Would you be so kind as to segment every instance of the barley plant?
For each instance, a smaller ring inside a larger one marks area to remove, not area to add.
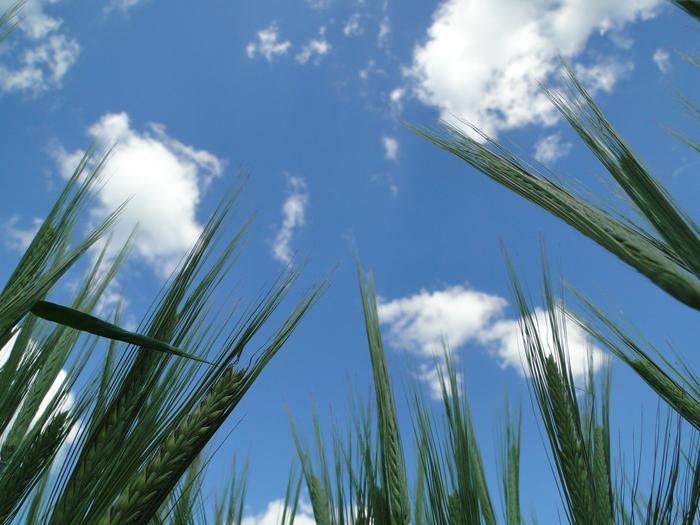
[[[109,246],[108,233],[119,217],[120,209],[80,238],[73,233],[83,228],[80,214],[100,183],[109,154],[100,160],[91,150],[83,158],[0,293],[0,523],[93,524],[187,523],[201,507],[201,477],[207,458],[207,445],[275,354],[279,351],[323,288],[323,284],[303,295],[286,319],[271,331],[266,326],[298,277],[292,269],[284,272],[251,304],[219,300],[248,224],[227,233],[233,204],[241,192],[232,190],[221,202],[195,244],[166,284],[135,332],[120,328],[121,306],[110,313],[99,303],[129,254],[130,241],[117,250]],[[62,277],[70,270],[82,278],[67,306],[48,299],[57,294]],[[1,19],[7,36],[17,13],[16,8]],[[75,267],[81,258],[91,260],[87,272]],[[226,503],[219,514],[235,509]]]
[[[415,130],[443,149],[463,160],[489,177],[565,221],[631,266],[677,300],[696,310],[700,310],[700,229],[688,213],[682,210],[617,132],[567,65],[562,64],[562,85],[545,91],[552,102],[624,192],[635,215],[619,210],[609,211],[596,206],[481,133],[482,141],[476,140],[456,125],[444,122],[442,131]],[[689,367],[683,364],[675,366],[657,350],[629,335],[580,293],[574,291],[588,310],[593,322],[577,316],[578,321],[599,341],[630,367],[687,422],[698,430],[698,378]],[[700,1],[679,1],[673,2],[700,21]],[[686,137],[680,137],[692,148],[699,150],[698,144]],[[696,118],[699,114],[693,102],[686,102]],[[698,62],[694,57],[688,57],[692,63]]]
[[[99,181],[103,163],[94,164],[86,155],[0,294],[2,349],[0,420],[2,436],[0,448],[0,522],[65,523],[148,523],[160,516],[182,516],[184,506],[196,502],[203,450],[274,355],[280,349],[324,286],[315,288],[303,297],[285,320],[263,340],[258,337],[298,276],[292,271],[284,272],[255,302],[240,312],[229,303],[217,304],[214,293],[223,286],[245,231],[245,225],[226,240],[224,229],[238,192],[227,197],[207,224],[202,235],[163,290],[136,333],[119,328],[119,307],[109,321],[91,315],[129,252],[128,243],[114,257],[108,256],[108,243],[100,243],[118,216],[118,210],[73,247],[71,238],[82,207]],[[89,249],[95,257],[69,307],[46,300],[64,273]],[[75,403],[65,403],[70,392],[77,392]]]
[[[119,308],[108,322],[91,314],[128,254],[128,244],[114,257],[107,257],[108,244],[98,245],[118,216],[118,211],[72,247],[71,237],[82,206],[99,180],[102,163],[89,172],[90,158],[86,156],[0,294],[2,349],[0,420],[2,436],[0,448],[0,522],[65,523],[148,523],[163,515],[163,520],[183,516],[183,505],[195,507],[203,450],[318,296],[322,287],[314,288],[299,301],[285,321],[263,340],[258,337],[298,276],[292,270],[279,276],[255,303],[240,311],[227,303],[217,304],[214,293],[223,286],[246,226],[225,240],[224,228],[237,192],[224,200],[135,333],[119,328]],[[95,259],[68,307],[46,300],[61,277],[90,248]],[[75,403],[65,403],[70,392],[77,392]]]
[[[108,233],[119,217],[119,209],[78,239],[81,212],[99,185],[107,157],[88,151],[0,293],[0,523],[62,524],[244,524],[247,468],[232,467],[230,479],[212,504],[202,495],[202,477],[212,453],[206,447],[324,289],[324,282],[303,295],[286,319],[271,332],[266,327],[298,276],[292,269],[284,273],[248,308],[217,298],[239,249],[247,224],[228,236],[225,232],[238,190],[225,197],[136,330],[123,330],[121,305],[106,311],[99,303],[129,254],[130,242],[116,251],[109,246]],[[700,522],[700,380],[690,366],[629,333],[575,289],[579,314],[568,310],[544,268],[545,327],[521,288],[513,264],[508,263],[530,393],[548,451],[562,509],[561,520],[576,524],[694,524]],[[290,471],[279,524],[292,525],[304,498],[308,500],[318,525],[476,525],[537,523],[523,508],[520,487],[521,409],[506,408],[497,448],[499,473],[488,476],[470,410],[467,389],[447,351],[438,363],[441,402],[428,401],[416,385],[408,385],[406,397],[397,396],[385,358],[372,276],[359,269],[358,276],[374,385],[372,401],[353,398],[351,419],[326,434],[315,416],[312,448],[291,423],[300,466]],[[445,123],[439,131],[414,128],[419,134],[501,184],[552,213],[621,259],[679,302],[700,311],[700,227],[676,203],[617,132],[567,65],[562,63],[561,83],[545,93],[626,195],[635,215],[601,208],[475,129]],[[650,387],[664,403],[657,416],[654,452],[648,460],[649,477],[630,467],[612,445],[611,396],[614,392],[609,366],[597,377],[590,368],[583,385],[573,383],[565,327],[568,315]],[[57,283],[86,258],[90,265],[69,301],[56,301]],[[402,429],[397,414],[398,399],[407,399],[412,425]],[[0,17],[0,38],[10,34],[17,9]],[[695,19],[700,19],[700,1],[673,2]],[[679,137],[689,146],[700,151],[693,139]],[[685,101],[696,118],[700,109]],[[698,58],[685,55],[692,64],[700,65]]]
[[[561,294],[555,294],[545,267],[543,293],[547,308],[546,327],[534,313],[509,262],[513,294],[518,311],[524,364],[529,375],[530,394],[545,436],[563,510],[562,521],[577,524],[692,524],[700,522],[700,444],[699,439],[700,393],[698,377],[677,355],[673,359],[626,331],[578,291],[572,290],[585,314],[576,314],[566,309]],[[348,431],[334,429],[331,449],[334,457],[330,463],[316,422],[316,461],[295,435],[297,446],[316,521],[321,524],[370,523],[406,524],[407,516],[390,511],[405,493],[406,465],[414,465],[410,521],[416,524],[517,524],[530,522],[522,511],[520,497],[520,411],[505,418],[500,449],[500,497],[488,486],[465,391],[449,357],[439,368],[443,402],[437,406],[425,401],[416,387],[410,396],[415,456],[409,462],[395,445],[402,442],[394,411],[394,394],[386,370],[371,276],[359,276],[374,381],[376,416],[370,416],[370,406],[358,412]],[[422,136],[484,174],[568,223],[645,276],[662,290],[689,307],[700,311],[700,227],[677,204],[614,128],[567,64],[562,63],[560,84],[544,92],[627,196],[634,215],[597,206],[535,165],[525,161],[468,123],[443,123],[441,131],[413,128]],[[653,452],[648,460],[650,476],[642,476],[638,467],[630,469],[622,454],[613,452],[609,400],[613,391],[609,364],[598,378],[593,375],[591,362],[584,385],[575,384],[568,356],[565,320],[571,317],[651,388],[668,407],[657,414]],[[700,1],[673,2],[696,19],[700,19]],[[688,137],[679,136],[690,147],[700,152],[700,146]],[[684,101],[694,116],[700,115],[697,105]],[[387,478],[388,467],[401,472]],[[696,57],[685,55],[692,64],[700,65]]]

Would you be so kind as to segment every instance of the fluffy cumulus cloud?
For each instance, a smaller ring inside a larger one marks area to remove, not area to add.
[[[394,161],[398,159],[399,149],[399,144],[398,140],[394,137],[388,136],[384,136],[382,139],[382,143],[384,150],[384,154],[386,159]]]
[[[282,516],[284,508],[284,504],[283,500],[274,500],[269,503],[265,511],[253,516],[245,516],[242,521],[242,525],[278,525]],[[316,522],[310,509],[305,505],[301,505],[297,512],[294,521],[295,525],[315,525]]]
[[[280,55],[286,55],[291,45],[290,40],[281,40],[279,34],[279,29],[276,23],[271,23],[268,27],[257,32],[255,40],[248,43],[246,47],[246,53],[248,57],[252,59],[259,55],[266,59],[269,63],[276,57]]]
[[[478,0],[445,0],[436,10],[425,40],[415,48],[409,74],[419,100],[440,110],[444,118],[455,116],[476,124],[490,134],[531,124],[550,125],[557,121],[555,112],[539,88],[539,82],[544,81],[558,68],[558,55],[579,62],[589,38],[595,33],[613,34],[628,23],[653,16],[660,0],[631,0],[623,2],[604,0],[494,0],[486,2]],[[629,69],[629,65],[621,64],[609,57],[598,57],[593,63],[580,66],[587,82],[597,89],[611,89],[617,79]]]
[[[518,321],[516,320],[502,319],[490,326],[485,328],[479,337],[479,342],[491,346],[494,355],[502,367],[511,367],[519,371],[523,376],[528,374],[525,366],[524,349]],[[590,362],[593,371],[597,371],[605,364],[608,357],[605,353],[594,345],[584,330],[559,310],[555,314],[566,335],[566,342],[571,370],[574,379],[579,381],[584,378]],[[544,342],[546,352],[551,353],[554,346],[549,314],[544,310],[537,308],[534,312],[533,318],[540,340]]]
[[[275,259],[285,264],[291,263],[293,250],[291,244],[295,233],[306,223],[306,211],[309,199],[306,183],[302,177],[287,175],[288,189],[288,194],[282,206],[282,210],[283,220],[272,243],[272,254]]]
[[[19,20],[19,35],[12,36],[17,47],[11,52],[5,55],[0,63],[0,92],[19,92],[36,95],[51,89],[60,87],[67,72],[77,59],[80,52],[80,47],[76,40],[67,35],[63,30],[62,20],[47,13],[46,7],[57,2],[59,0],[30,0],[23,6]],[[14,0],[0,0],[0,12],[4,12],[16,3]]]
[[[573,144],[567,141],[563,141],[560,133],[555,133],[542,138],[536,142],[534,155],[536,160],[546,165],[552,164],[569,153]]]
[[[153,267],[160,276],[168,276],[184,254],[195,242],[202,229],[196,218],[196,212],[202,193],[211,181],[223,173],[224,162],[211,153],[185,144],[169,136],[161,124],[149,124],[143,132],[133,128],[126,113],[105,114],[88,129],[88,135],[100,150],[115,146],[106,168],[106,176],[97,196],[97,205],[91,210],[94,220],[100,220],[124,202],[129,201],[114,232],[114,245],[118,247],[138,224],[134,245],[135,252]],[[53,151],[60,171],[65,178],[71,175],[83,151],[68,152],[58,145]]]
[[[444,361],[436,360],[432,364],[424,363],[420,364],[417,371],[413,376],[426,386],[431,397],[435,400],[441,400],[443,397],[443,384],[449,394],[451,386],[449,382],[449,374],[446,368]],[[455,373],[458,391],[462,392],[462,388],[464,383],[464,375],[460,372]]]
[[[629,73],[634,69],[633,63],[626,61],[622,61],[611,57],[600,58],[595,62],[591,64],[576,64],[575,68],[575,72],[578,78],[588,89],[593,95],[600,91],[611,93],[620,78]]]
[[[477,291],[458,285],[435,291],[422,290],[411,296],[390,300],[380,299],[378,305],[380,320],[387,330],[386,337],[389,344],[397,349],[411,352],[422,359],[416,376],[428,385],[431,393],[436,397],[440,396],[439,361],[445,351],[451,352],[455,357],[458,349],[469,344],[482,346],[498,362],[499,366],[513,368],[523,376],[527,375],[524,365],[524,352],[518,320],[506,318],[505,311],[508,302],[501,297]],[[573,376],[578,381],[584,379],[590,357],[593,370],[597,371],[605,362],[606,354],[592,344],[581,328],[558,311],[555,315],[564,319],[564,328],[567,335],[567,348]],[[539,329],[538,333],[549,351],[554,347],[547,314],[544,310],[536,309],[533,317]]]
[[[326,28],[322,26],[319,30],[318,36],[309,40],[302,48],[300,52],[295,57],[296,62],[303,65],[310,62],[317,66],[321,61],[331,50],[331,45],[325,37]]]
[[[379,299],[378,310],[382,323],[388,326],[388,340],[391,345],[427,357],[437,357],[442,355],[444,346],[453,350],[476,338],[486,326],[490,325],[492,320],[501,314],[507,303],[502,298],[473,290],[459,285],[433,292],[422,290],[414,295],[389,301]]]
[[[26,250],[43,222],[41,218],[35,218],[27,225],[22,225],[20,216],[14,215],[7,220],[3,226],[5,246],[10,249],[21,253]]]
[[[670,58],[670,54],[665,50],[659,47],[654,53],[652,57],[654,62],[658,68],[662,73],[666,73],[670,69],[671,65]]]

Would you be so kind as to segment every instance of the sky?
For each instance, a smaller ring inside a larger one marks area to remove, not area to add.
[[[251,465],[246,525],[266,525],[271,522],[295,457],[288,415],[307,437],[314,406],[326,429],[346,416],[351,390],[367,395],[371,378],[354,263],[355,253],[374,274],[382,322],[405,442],[413,436],[402,387],[414,380],[429,394],[435,391],[435,355],[446,341],[464,379],[488,471],[497,471],[494,434],[502,424],[506,397],[523,408],[523,509],[535,510],[542,523],[558,522],[561,510],[551,503],[556,488],[530,401],[517,342],[517,314],[512,306],[502,244],[543,317],[541,295],[541,243],[552,271],[660,347],[673,347],[692,364],[699,364],[691,346],[697,339],[690,312],[592,242],[417,136],[406,124],[432,128],[439,119],[469,121],[529,159],[540,162],[568,184],[587,189],[614,204],[620,192],[543,96],[540,86],[553,82],[561,56],[568,61],[628,142],[691,215],[695,210],[700,183],[693,175],[699,162],[668,130],[696,131],[679,103],[679,93],[693,93],[697,74],[676,51],[693,51],[694,22],[665,3],[655,0],[517,0],[413,2],[358,0],[279,0],[186,2],[178,0],[28,0],[17,30],[0,48],[0,110],[3,114],[0,273],[8,275],[84,150],[93,143],[100,151],[117,145],[107,169],[109,180],[94,197],[86,221],[95,222],[131,196],[114,238],[120,240],[139,224],[133,255],[108,300],[126,299],[125,321],[136,325],[170,272],[197,237],[224,191],[245,181],[234,221],[254,218],[244,252],[234,271],[236,290],[248,301],[290,263],[303,271],[293,298],[329,274],[330,288],[248,394],[227,428],[238,425],[211,463],[205,486],[209,498],[224,484],[234,457]],[[613,422],[623,450],[649,426],[658,407],[654,395],[619,363],[613,362]],[[574,373],[581,376],[587,339],[574,325],[568,328]],[[608,360],[604,349],[593,348],[597,370]],[[298,523],[313,523],[307,509]]]

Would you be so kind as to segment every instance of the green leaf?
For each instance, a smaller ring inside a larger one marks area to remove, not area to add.
[[[143,335],[127,331],[115,325],[78,310],[46,301],[38,301],[30,310],[32,314],[43,319],[85,332],[149,349],[182,357],[207,364],[213,364],[207,360],[183,351],[165,342]]]

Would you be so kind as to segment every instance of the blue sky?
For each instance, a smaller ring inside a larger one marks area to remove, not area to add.
[[[663,128],[694,130],[675,95],[695,91],[695,72],[674,51],[692,51],[693,22],[663,2],[591,0],[448,0],[441,2],[306,0],[235,2],[30,0],[18,30],[0,49],[0,105],[5,133],[0,148],[4,164],[0,272],[7,273],[86,146],[119,144],[108,170],[112,179],[95,199],[90,217],[96,218],[134,194],[119,237],[137,220],[142,227],[133,257],[112,293],[128,298],[127,319],[138,322],[163,279],[194,239],[224,190],[246,177],[236,220],[256,215],[245,253],[233,274],[242,295],[250,299],[288,263],[304,265],[299,292],[333,270],[330,289],[248,395],[239,412],[240,424],[211,465],[206,487],[211,493],[225,478],[233,456],[250,461],[249,523],[263,523],[268,503],[281,496],[294,453],[286,411],[305,433],[315,404],[327,428],[333,418],[343,421],[351,387],[365,393],[370,375],[353,259],[356,250],[375,276],[396,387],[415,377],[430,391],[434,369],[430,355],[444,337],[463,371],[488,468],[495,471],[494,433],[501,423],[505,396],[523,400],[523,503],[547,523],[556,520],[555,488],[519,367],[514,338],[516,324],[500,242],[506,245],[524,282],[535,292],[540,284],[539,240],[544,239],[552,269],[607,310],[639,328],[659,346],[670,344],[696,365],[691,314],[604,251],[559,222],[417,137],[403,123],[432,126],[440,116],[465,118],[547,166],[569,183],[585,186],[613,203],[615,195],[603,172],[543,98],[537,82],[551,80],[560,54],[570,61],[613,122],[662,181],[692,214],[698,199],[697,160]],[[613,418],[624,444],[651,422],[658,406],[644,386],[616,362],[613,366]],[[573,352],[581,352],[586,342],[571,328]],[[405,442],[410,443],[410,420],[402,407]]]

